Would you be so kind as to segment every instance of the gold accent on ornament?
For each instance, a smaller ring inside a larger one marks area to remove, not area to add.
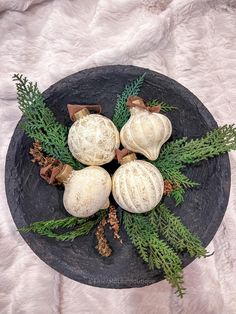
[[[68,179],[72,173],[73,169],[70,165],[65,164],[62,169],[56,177],[56,181],[57,180],[62,183],[65,183]]]
[[[130,153],[132,154],[129,154],[125,156],[120,160],[120,164],[122,165],[132,161],[136,160],[137,158],[135,153]]]
[[[84,109],[87,109],[87,111],[85,111],[84,110],[84,116],[90,114],[90,111],[94,111],[99,114],[101,113],[101,106],[98,104],[86,104],[82,105],[76,104],[68,104],[67,107],[70,118],[73,122],[77,120],[80,116],[76,115],[76,114]],[[83,115],[83,114],[80,115],[82,115],[81,118]],[[78,118],[75,117],[78,116]],[[86,112],[86,115],[85,113]]]
[[[86,116],[90,114],[89,110],[86,108],[84,108],[74,114],[73,117],[73,121],[75,121]]]

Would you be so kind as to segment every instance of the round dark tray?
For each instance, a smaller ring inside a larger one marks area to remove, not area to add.
[[[66,125],[70,125],[66,104],[71,103],[98,103],[102,105],[104,115],[112,117],[117,96],[123,89],[125,85],[146,72],[145,81],[139,95],[146,100],[159,99],[178,108],[167,114],[173,125],[172,139],[183,137],[196,138],[200,137],[213,128],[217,127],[215,120],[204,106],[191,92],[175,81],[161,74],[140,67],[115,65],[88,69],[72,75],[56,83],[44,92],[45,102],[54,113],[58,121]],[[108,231],[107,234],[113,250],[112,256],[108,258],[101,257],[95,249],[96,243],[95,230],[87,236],[76,239],[72,242],[61,242],[31,233],[22,235],[25,240],[31,248],[43,261],[62,274],[77,281],[90,285],[108,288],[124,288],[145,286],[163,279],[163,274],[158,271],[150,271],[147,266],[138,255],[122,226],[121,233],[123,245],[113,239]],[[63,190],[49,185],[39,177],[39,167],[31,162],[31,158],[28,152],[33,142],[25,135],[18,124],[12,138],[7,155],[6,166],[6,192],[11,214],[18,229],[35,221],[61,218],[67,216],[62,203]],[[228,154],[186,168],[186,174],[195,181],[201,183],[198,188],[187,191],[184,202],[181,206],[175,207],[173,202],[166,197],[165,201],[168,205],[182,220],[185,225],[202,240],[203,244],[207,245],[211,240],[216,232],[223,218],[228,201],[230,188],[230,167]],[[185,253],[181,255],[184,267],[193,260]],[[117,167],[116,161],[105,167],[112,173]]]

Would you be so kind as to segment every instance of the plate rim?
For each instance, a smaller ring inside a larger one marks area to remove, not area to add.
[[[142,73],[146,71],[150,74],[155,75],[157,74],[167,80],[171,83],[177,84],[181,91],[183,92],[187,91],[188,95],[190,95],[196,104],[199,111],[201,115],[207,115],[207,117],[210,121],[212,125],[211,128],[218,126],[213,116],[210,112],[196,96],[192,92],[182,85],[173,79],[165,75],[158,72],[153,71],[147,68],[143,68],[130,65],[109,65],[107,66],[94,67],[77,72],[63,78],[50,86],[42,93],[45,99],[47,99],[47,96],[50,90],[55,87],[59,83],[63,83],[63,81],[67,80],[77,75],[82,75],[89,71],[103,71],[105,67],[105,69],[111,69],[114,73],[114,68],[119,69],[122,67],[124,69],[131,69],[140,70]],[[10,165],[13,164],[13,160],[15,155],[11,153],[14,147],[16,152],[18,148],[13,146],[13,140],[19,132],[23,136],[24,132],[18,127],[24,118],[21,117],[14,130],[7,152],[5,166],[5,188],[7,200],[12,217],[15,224],[18,228],[19,224],[15,221],[13,213],[14,213],[15,209],[14,199],[9,191],[8,186],[10,179],[9,173]],[[208,245],[211,241],[215,235],[221,223],[222,223],[225,212],[226,212],[229,199],[231,183],[231,172],[230,161],[228,153],[227,153],[220,157],[225,159],[225,163],[227,167],[226,171],[228,176],[228,180],[226,188],[228,192],[227,198],[224,201],[224,206],[225,210],[223,211],[221,219],[217,226],[216,232],[210,232],[214,234],[213,235],[206,245]],[[116,285],[112,284],[111,286],[97,283],[89,282],[89,278],[82,278],[78,282],[85,284],[98,287],[107,288],[119,289],[124,288],[128,288],[141,287],[160,282],[154,279],[148,279],[148,283],[144,285],[136,283],[134,286],[124,285],[120,284]],[[38,253],[30,244],[31,244],[30,240],[33,235],[20,233],[25,241],[36,255],[48,265],[55,270],[61,274],[66,276],[74,280],[73,275],[68,272],[66,268],[61,271],[60,267],[57,269],[54,264],[53,266]],[[193,258],[184,268],[188,266],[196,258]],[[204,233],[208,233],[210,231],[207,229]],[[23,221],[25,222],[24,217],[22,217]]]

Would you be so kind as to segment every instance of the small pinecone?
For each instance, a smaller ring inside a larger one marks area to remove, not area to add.
[[[170,194],[173,190],[174,188],[172,182],[168,181],[169,180],[164,180],[164,193],[162,194],[166,195],[170,195]]]

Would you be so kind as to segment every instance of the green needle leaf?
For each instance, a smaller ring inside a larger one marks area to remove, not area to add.
[[[82,169],[84,166],[73,158],[70,152],[67,144],[68,128],[57,122],[51,110],[45,105],[43,97],[38,88],[36,83],[29,82],[27,78],[19,74],[14,74],[13,79],[16,83],[19,108],[22,112],[26,120],[21,125],[22,128],[28,136],[36,140],[40,141],[44,151],[49,155],[61,161],[62,163],[71,165],[75,169]]]
[[[131,83],[128,85],[126,85],[122,93],[118,97],[115,109],[115,112],[113,116],[113,122],[120,131],[123,126],[128,120],[130,116],[129,110],[128,109],[126,105],[127,100],[129,96],[134,95],[132,96],[137,96],[143,84],[145,76],[146,73],[145,73],[139,77]]]
[[[91,217],[85,218],[79,218],[70,216],[66,218],[55,220],[41,221],[33,223],[26,227],[20,228],[19,231],[23,233],[33,232],[43,236],[48,236],[46,237],[54,238],[61,241],[69,241],[73,240],[77,237],[81,236],[86,235],[99,223],[106,214],[106,210],[100,210],[98,213]],[[60,228],[61,229],[67,229],[76,228],[76,229],[64,232],[57,232],[55,231]]]
[[[206,256],[207,252],[205,248],[202,245],[199,239],[194,235],[190,231],[190,230],[183,225],[179,217],[177,217],[163,204],[161,204],[148,213],[148,216],[150,223],[155,230],[164,237],[171,246],[178,252],[182,252],[187,250],[191,257],[199,257]]]
[[[160,106],[161,110],[159,111],[162,113],[164,113],[177,109],[177,107],[172,106],[163,102],[156,100],[150,100],[152,101],[148,101],[147,104],[147,105],[152,107],[155,106]]]
[[[133,244],[136,248],[139,254],[143,259],[149,265],[150,269],[154,269],[163,270],[165,275],[165,279],[176,289],[177,296],[183,297],[185,289],[183,286],[183,275],[181,261],[179,257],[170,246],[167,245],[164,241],[159,238],[155,229],[150,223],[148,217],[144,215],[138,214],[132,214],[124,211],[124,223],[125,229]]]

